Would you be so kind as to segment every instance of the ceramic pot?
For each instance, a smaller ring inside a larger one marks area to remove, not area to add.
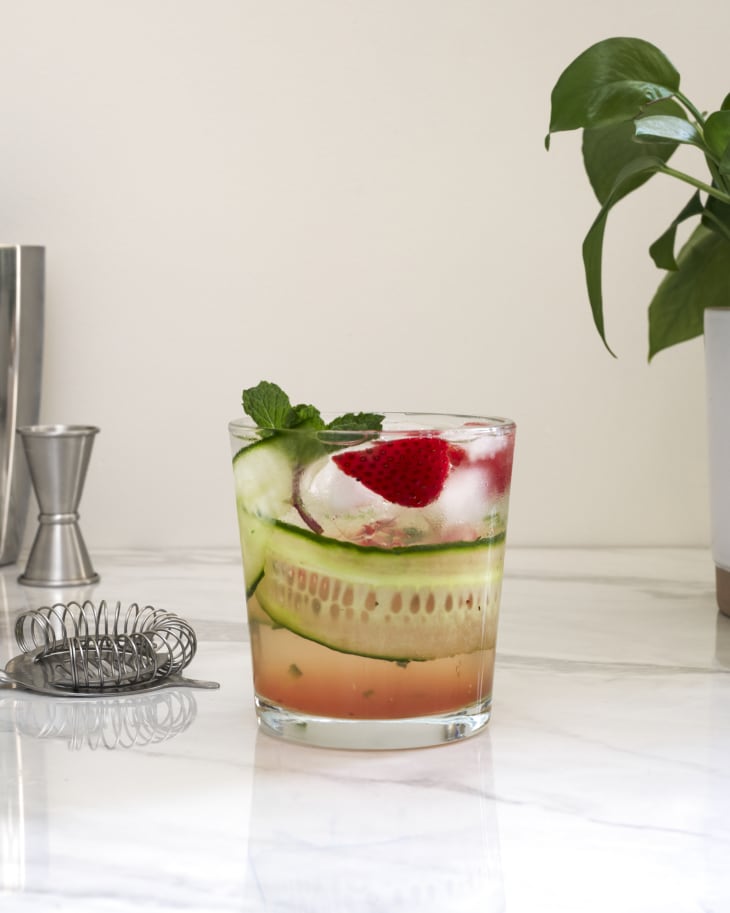
[[[724,308],[707,308],[704,313],[704,331],[707,385],[709,445],[710,503],[712,526],[712,554],[716,569],[716,587],[718,607],[725,615],[730,616],[730,307]]]

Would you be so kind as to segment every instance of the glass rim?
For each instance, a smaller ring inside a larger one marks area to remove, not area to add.
[[[374,413],[383,416],[386,421],[400,422],[401,426],[395,424],[381,428],[371,427],[352,429],[296,427],[290,428],[257,425],[248,415],[229,420],[228,427],[231,434],[258,432],[279,432],[284,431],[294,434],[320,434],[324,432],[329,436],[352,436],[354,430],[363,434],[371,433],[386,436],[401,436],[405,434],[437,434],[469,431],[478,434],[506,434],[515,432],[516,423],[509,418],[498,416],[481,416],[469,414],[422,412],[379,411]],[[342,415],[342,412],[321,412],[323,420],[327,422]],[[412,423],[417,421],[420,427],[413,427]]]

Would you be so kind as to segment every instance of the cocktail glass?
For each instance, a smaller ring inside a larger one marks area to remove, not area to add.
[[[359,431],[261,428],[244,418],[229,423],[236,498],[249,621],[256,708],[260,729],[281,738],[324,747],[375,749],[411,748],[446,743],[478,733],[489,721],[515,429],[509,419],[387,412],[381,429]]]

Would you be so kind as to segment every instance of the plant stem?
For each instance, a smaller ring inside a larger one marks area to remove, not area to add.
[[[707,152],[705,159],[715,184],[720,187],[725,187],[725,184],[720,174],[717,161]]]
[[[696,120],[700,127],[704,127],[705,123],[705,120],[702,114],[687,97],[677,90],[674,94],[676,98],[684,104],[684,105]]]
[[[666,165],[662,165],[658,170],[662,173],[674,177],[687,183],[703,191],[724,203],[730,204],[730,195],[721,191],[717,188],[700,181],[692,176],[672,168]]]

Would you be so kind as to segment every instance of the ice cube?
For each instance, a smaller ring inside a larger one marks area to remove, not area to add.
[[[312,504],[318,506],[323,513],[333,516],[358,512],[369,507],[380,507],[384,500],[352,477],[341,471],[330,459],[326,458],[308,469],[303,477],[303,488],[307,493],[307,500]]]
[[[467,454],[467,459],[473,462],[493,457],[508,447],[511,439],[506,435],[480,435],[475,439],[461,445]]]
[[[464,466],[456,468],[451,472],[435,505],[442,513],[446,524],[478,524],[489,511],[489,502],[486,478],[483,469],[465,464]]]

